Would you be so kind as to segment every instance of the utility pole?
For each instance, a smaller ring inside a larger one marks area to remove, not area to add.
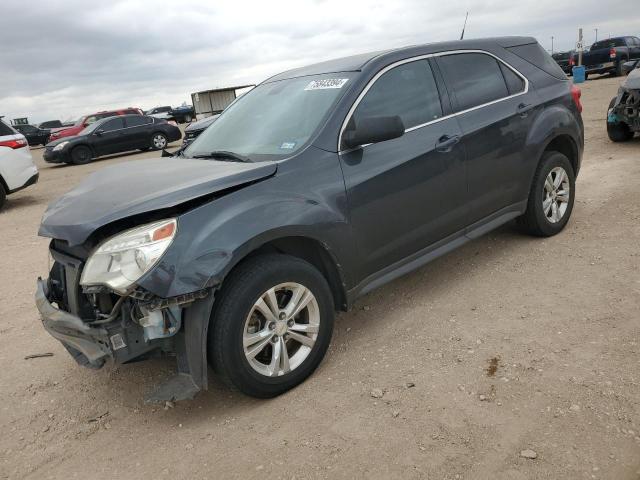
[[[580,47],[579,46],[578,62],[578,66],[582,66],[583,46],[583,29],[579,27],[579,36],[578,43]]]
[[[593,29],[595,30],[595,42],[599,41],[598,40],[598,28]]]
[[[553,56],[554,50],[554,36],[551,36],[551,53]]]

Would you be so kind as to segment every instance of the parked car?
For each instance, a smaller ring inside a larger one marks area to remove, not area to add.
[[[47,144],[43,157],[46,162],[57,163],[85,164],[100,156],[139,149],[144,150],[150,149],[159,150],[163,149],[170,143],[181,139],[182,135],[180,129],[164,120],[144,115],[133,114],[107,118],[99,120],[89,125],[76,136],[60,139]]]
[[[623,142],[632,139],[635,133],[640,131],[640,68],[635,68],[628,76],[620,87],[616,96],[610,101],[607,118],[607,132],[610,139],[614,142]]]
[[[572,69],[575,64],[574,55],[574,51],[567,51],[565,52],[559,52],[552,54],[552,57],[564,72],[568,75],[572,75]]]
[[[192,119],[196,118],[194,110],[192,106],[182,106],[174,108],[170,106],[162,106],[160,107],[155,107],[145,112],[145,114],[153,116],[157,118],[162,118],[168,120],[172,120],[178,123],[187,123],[192,121]]]
[[[52,141],[71,136],[77,135],[84,129],[98,120],[109,117],[123,115],[133,114],[142,115],[143,111],[141,109],[129,107],[130,108],[99,112],[81,117],[73,126],[65,128],[52,130],[49,139]]]
[[[151,401],[181,400],[207,388],[207,361],[220,376],[250,396],[271,397],[291,389],[310,375],[322,360],[332,336],[335,309],[348,310],[357,298],[513,219],[532,235],[546,237],[561,233],[571,216],[584,142],[579,91],[534,38],[508,37],[429,44],[354,56],[300,68],[272,76],[233,104],[177,157],[138,161],[101,169],[46,209],[38,234],[51,238],[50,251],[55,261],[48,280],[37,280],[36,302],[47,331],[60,341],[80,364],[99,369],[108,359],[121,364],[160,351],[176,353],[180,372],[147,398]]]
[[[34,164],[26,138],[20,133],[0,119],[0,210],[4,205],[6,200],[6,196],[26,188],[34,184],[38,181],[38,172],[37,168]]]
[[[612,38],[598,41],[591,46],[588,52],[583,53],[582,63],[585,67],[586,76],[593,73],[599,74],[610,73],[620,77],[623,73],[623,64],[629,60],[640,59],[640,38],[633,36],[627,36]]]
[[[45,145],[48,141],[50,134],[50,129],[44,129],[28,124],[22,125],[14,125],[14,129],[24,135],[27,141],[30,146],[35,145]]]
[[[187,145],[192,142],[196,138],[220,116],[220,114],[216,114],[197,121],[193,122],[186,127],[184,133],[183,143],[183,147]]]
[[[38,128],[44,129],[61,128],[65,125],[59,120],[49,120],[51,121],[46,121],[39,124]]]

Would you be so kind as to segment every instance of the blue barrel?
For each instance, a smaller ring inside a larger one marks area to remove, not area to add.
[[[575,66],[572,68],[573,78],[573,82],[576,83],[581,83],[585,82],[585,67],[583,66]]]

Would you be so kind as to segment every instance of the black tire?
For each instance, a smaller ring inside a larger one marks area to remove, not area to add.
[[[208,338],[208,358],[215,372],[226,382],[248,395],[260,398],[270,398],[281,394],[295,387],[312,374],[324,357],[331,339],[334,320],[334,308],[332,295],[326,280],[318,270],[308,263],[298,258],[280,254],[269,254],[251,257],[238,266],[225,280],[220,291],[216,296]],[[295,282],[304,286],[312,292],[317,302],[320,321],[320,325],[316,340],[306,358],[294,369],[280,376],[270,377],[260,373],[253,368],[245,356],[243,341],[246,321],[257,299],[271,288],[285,282]]]
[[[557,152],[546,152],[539,163],[534,176],[528,200],[527,208],[524,214],[518,218],[518,222],[526,233],[536,236],[546,237],[555,235],[563,230],[571,215],[574,203],[575,195],[575,173],[570,161],[564,154]],[[570,189],[569,197],[565,211],[561,218],[555,223],[550,220],[545,213],[543,206],[543,198],[545,194],[545,181],[552,170],[557,167],[561,167],[566,173]]]
[[[584,77],[585,81],[588,80],[589,75],[586,71]]]
[[[188,123],[192,121],[192,116],[190,115],[186,115],[183,119],[183,123]]]
[[[167,138],[165,134],[160,132],[156,132],[152,134],[150,141],[150,148],[154,150],[161,150],[167,147],[168,142]]]
[[[92,152],[90,148],[84,145],[75,146],[70,153],[71,163],[78,165],[82,165],[91,162],[93,157]]]
[[[630,128],[628,124],[623,122],[613,123],[609,123],[607,118],[607,132],[609,139],[613,142],[623,142],[628,141],[633,138],[634,132]],[[608,110],[612,108],[616,101],[617,97],[614,97],[610,102]]]
[[[6,193],[3,185],[0,182],[0,210],[2,210],[5,204],[6,200]]]
[[[138,149],[143,152],[147,151],[151,148],[149,147],[145,147]]]

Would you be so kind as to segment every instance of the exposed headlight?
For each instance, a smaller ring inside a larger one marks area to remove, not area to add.
[[[93,285],[104,285],[119,293],[124,293],[138,280],[155,265],[172,242],[177,230],[177,219],[166,219],[129,230],[117,235],[102,243],[89,258],[83,270],[80,283],[84,286]]]
[[[53,150],[56,151],[62,150],[69,142],[68,141],[64,141],[54,147]]]

